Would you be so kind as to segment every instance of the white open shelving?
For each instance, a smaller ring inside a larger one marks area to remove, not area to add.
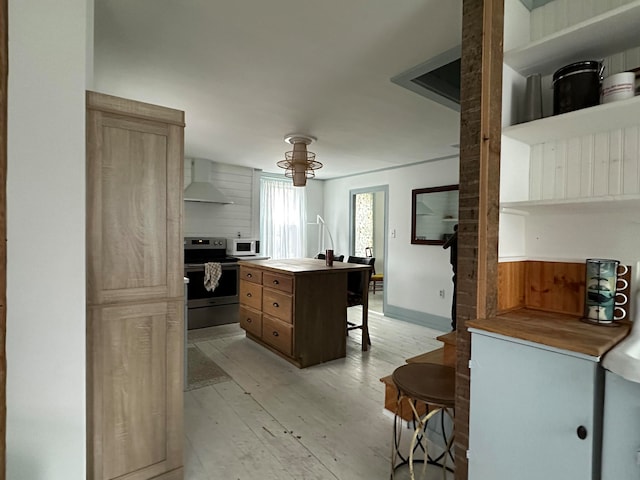
[[[501,202],[502,213],[515,214],[513,215],[532,214],[575,213],[577,214],[623,212],[638,212],[640,209],[640,195],[612,195],[608,196],[581,198],[539,200],[515,202]]]
[[[580,60],[596,60],[626,49],[632,46],[640,44],[640,0],[638,0],[611,10],[519,48],[505,52],[503,62],[524,76],[534,73],[549,74],[563,66]]]
[[[537,73],[548,75],[565,65],[578,61],[597,60],[640,46],[640,0],[635,0],[622,6],[615,8],[523,46],[505,52],[504,63],[523,76]],[[550,143],[549,152],[553,156],[554,142],[630,128],[629,139],[638,134],[634,131],[640,124],[640,95],[630,99],[595,106],[506,127],[502,131],[503,136],[531,146]],[[626,194],[588,197],[560,198],[501,203],[502,212],[516,215],[566,213],[593,213],[636,212],[640,210],[640,195],[637,190]],[[543,157],[543,166],[551,167],[547,181],[566,186],[567,165],[562,164],[563,150],[559,150],[557,160]],[[606,157],[610,152],[601,150],[595,153],[605,155],[599,165],[613,160]],[[555,161],[560,161],[563,168],[552,170]],[[555,193],[562,197],[566,190],[561,188]],[[619,193],[623,191],[622,184],[615,186]],[[598,191],[606,191],[607,185]],[[631,175],[636,171],[632,165]]]
[[[545,118],[503,128],[502,134],[506,136],[530,145],[542,143],[549,141],[574,137],[623,128],[640,124],[640,95],[630,99],[599,105]],[[640,37],[640,23],[637,30]]]

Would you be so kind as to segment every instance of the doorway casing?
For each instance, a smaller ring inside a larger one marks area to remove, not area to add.
[[[383,213],[384,218],[382,231],[383,245],[383,264],[380,266],[376,261],[376,270],[379,274],[382,270],[385,279],[387,279],[387,269],[388,247],[387,237],[388,229],[388,223],[389,185],[379,185],[375,186],[367,187],[349,190],[350,199],[349,204],[349,254],[353,255],[355,251],[355,203],[357,194],[370,193],[377,193],[381,192],[384,194]],[[387,310],[387,289],[383,287],[383,311]],[[380,208],[374,202],[374,209]]]

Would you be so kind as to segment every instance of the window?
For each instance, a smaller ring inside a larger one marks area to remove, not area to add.
[[[289,179],[285,179],[262,177],[260,183],[260,220],[261,242],[261,253],[274,259],[293,258],[300,258],[304,256],[306,215],[306,188],[294,187]]]

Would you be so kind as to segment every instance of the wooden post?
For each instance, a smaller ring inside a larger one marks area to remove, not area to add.
[[[7,115],[8,61],[8,0],[2,0],[0,4],[0,40],[0,479],[5,479],[6,451],[6,332],[6,204],[7,154]]]
[[[466,452],[468,448],[470,391],[468,362],[470,357],[470,335],[466,327],[466,320],[495,315],[497,302],[497,273],[499,202],[499,176],[500,154],[504,0],[463,0],[461,79],[460,174],[460,196],[458,240],[457,303],[457,351],[455,428],[456,480],[466,480],[468,476]]]

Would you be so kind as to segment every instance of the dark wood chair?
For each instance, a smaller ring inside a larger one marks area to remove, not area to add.
[[[363,301],[364,295],[368,295],[368,284],[363,286],[363,275],[359,272],[349,272],[347,278],[347,307],[350,307],[358,305],[363,305]],[[375,257],[364,257],[348,256],[347,263],[370,265],[373,270],[375,263]],[[348,321],[347,324],[347,332],[356,329],[361,329],[364,333],[363,325],[357,325]],[[367,331],[367,336],[366,340],[369,345],[372,345]]]
[[[370,280],[373,287],[373,294],[375,295],[377,286],[380,287],[377,283],[383,284],[384,280],[384,277],[382,273],[377,273],[374,266]],[[373,257],[373,252],[372,247],[365,247],[365,257]]]

